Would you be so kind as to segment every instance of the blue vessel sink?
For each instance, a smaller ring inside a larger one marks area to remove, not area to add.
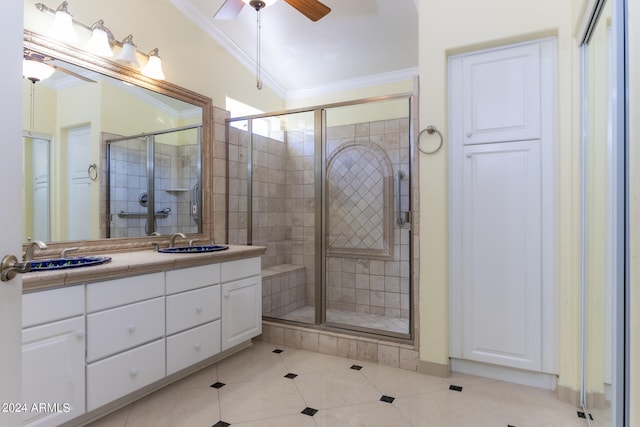
[[[180,254],[184,253],[191,254],[220,251],[228,249],[228,246],[220,245],[204,245],[200,246],[182,246],[159,249],[158,252],[165,253]]]
[[[62,258],[56,258],[40,260],[35,260],[27,261],[30,267],[30,271],[33,272],[55,270],[71,268],[75,268],[91,266],[103,264],[111,261],[111,257],[101,256],[86,256],[84,257]]]

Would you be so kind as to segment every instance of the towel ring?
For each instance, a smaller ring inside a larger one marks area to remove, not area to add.
[[[94,164],[89,165],[87,172],[89,177],[92,181],[96,181],[98,177],[98,175],[97,164],[93,163]]]
[[[428,125],[427,128],[421,131],[418,136],[418,148],[422,153],[427,154],[432,154],[438,151],[442,147],[443,143],[443,137],[440,131],[433,125]],[[426,151],[422,149],[420,145],[420,141],[421,137],[425,132],[430,135],[437,133],[440,139],[438,146],[434,149],[430,151]]]

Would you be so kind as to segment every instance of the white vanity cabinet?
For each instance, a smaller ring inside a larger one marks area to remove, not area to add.
[[[85,359],[84,286],[78,286],[31,293],[23,295],[22,368],[23,401],[20,409],[23,413],[23,424],[30,426],[55,426],[81,415],[85,412]]]
[[[110,404],[119,405],[153,389],[168,384],[202,363],[223,357],[223,351],[247,342],[261,333],[261,257],[255,257],[168,270],[26,293],[23,298],[23,393],[26,411],[23,418],[26,426],[57,426],[68,422],[81,424],[110,409]]]
[[[261,263],[260,258],[251,258],[222,263],[221,267],[222,295],[222,350],[225,350],[261,334],[262,330],[262,302]]]
[[[153,273],[137,276],[88,284],[86,288],[87,317],[87,365],[86,369],[87,381],[87,409],[92,410],[145,386],[163,378],[165,374],[165,322],[164,273]]]
[[[221,348],[220,343],[220,318],[221,314],[220,299],[220,263],[165,272],[166,288],[166,329],[167,375],[172,374],[219,353]]]

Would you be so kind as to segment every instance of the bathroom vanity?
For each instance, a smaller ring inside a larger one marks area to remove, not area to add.
[[[32,426],[57,426],[67,422],[76,425],[92,420],[250,345],[251,339],[261,333],[261,256],[266,248],[249,246],[231,246],[224,252],[193,254],[165,254],[148,251],[111,254],[111,263],[92,267],[26,274],[23,278],[23,392],[24,424]]]

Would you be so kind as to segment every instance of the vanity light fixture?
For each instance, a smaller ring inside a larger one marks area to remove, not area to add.
[[[104,21],[99,19],[92,27],[92,35],[88,45],[88,50],[97,55],[105,57],[113,57],[113,52],[110,43],[114,38],[111,32],[104,26]]]
[[[71,15],[68,10],[68,4],[65,0],[55,11],[55,17],[52,25],[50,31],[51,36],[61,41],[74,43],[78,41],[78,37],[73,26],[73,20]]]
[[[160,80],[165,78],[161,66],[161,62],[157,48],[146,55],[137,51],[136,46],[133,42],[133,37],[130,33],[121,43],[114,36],[104,25],[104,20],[99,20],[90,27],[74,19],[68,11],[68,2],[64,1],[55,11],[42,3],[36,3],[35,6],[39,11],[48,13],[55,14],[51,35],[62,42],[76,43],[78,38],[73,25],[81,27],[93,34],[86,49],[93,54],[105,57],[113,57],[112,45],[119,47],[120,51],[115,60],[129,67],[139,69],[138,54],[148,57],[148,61],[142,73],[149,77]],[[265,7],[272,4],[277,0],[266,0],[266,2],[259,1]]]
[[[119,54],[115,59],[117,61],[134,68],[140,68],[140,65],[137,59],[136,51],[136,47],[133,43],[133,37],[130,33],[122,42],[122,48]]]
[[[158,54],[159,50],[155,47],[148,55],[148,61],[144,68],[141,70],[142,74],[152,78],[160,80],[164,80],[165,76],[162,69],[161,59]]]

